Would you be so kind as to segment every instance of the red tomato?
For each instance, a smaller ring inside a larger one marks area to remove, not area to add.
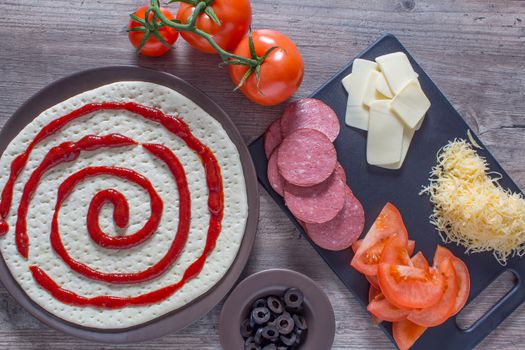
[[[380,291],[376,288],[374,286],[370,286],[369,293],[369,302],[370,302],[374,299],[376,295],[380,294]],[[375,325],[379,325],[382,321],[373,315],[371,316],[372,320],[372,323]]]
[[[355,254],[357,250],[358,250],[362,243],[362,239],[355,241],[351,246],[352,250],[354,253]]]
[[[380,290],[373,286],[370,286],[369,291],[369,296],[368,294],[369,300],[369,304],[377,295],[381,294]]]
[[[196,27],[211,35],[216,43],[223,49],[227,51],[233,50],[247,32],[251,23],[252,14],[250,0],[214,0],[209,7],[211,7],[221,22],[220,26],[216,23],[204,12],[199,14],[196,23]],[[191,46],[202,52],[209,53],[217,53],[205,38],[190,32],[182,32],[181,35]],[[177,14],[176,18],[185,24],[194,11],[194,6],[181,2]]]
[[[393,305],[386,299],[382,293],[377,294],[373,300],[369,302],[367,309],[372,315],[383,321],[392,322],[398,321],[405,320],[411,311],[410,309],[406,309],[398,308]]]
[[[366,279],[367,279],[371,286],[376,287],[374,288],[379,288],[379,283],[377,277],[377,275],[374,276],[364,275]]]
[[[446,258],[450,258],[454,267],[458,281],[458,288],[455,305],[454,309],[452,311],[451,316],[455,315],[463,308],[467,301],[470,291],[470,277],[468,269],[463,261],[455,256],[447,249],[441,246],[438,246],[434,257],[434,266],[439,267]]]
[[[437,304],[443,295],[445,281],[443,275],[436,271],[427,272],[421,269],[415,267],[391,264],[379,264],[378,271],[378,278],[380,289],[388,301],[399,308],[425,308]]]
[[[401,215],[397,208],[390,203],[387,203],[364,238],[359,248],[352,259],[351,264],[355,269],[364,274],[373,276],[377,274],[377,268],[386,240],[393,235],[398,235],[405,245],[408,243],[408,234],[403,222]]]
[[[373,288],[378,289],[379,287],[378,281],[376,275],[364,275],[370,284],[371,289]],[[351,246],[354,253],[358,250],[362,243],[362,240],[357,240]]]
[[[412,256],[414,252],[415,248],[415,241],[413,240],[409,240],[407,244],[407,251],[410,257],[411,256]]]
[[[380,263],[386,263],[399,265],[412,266],[411,261],[407,251],[406,243],[397,235],[395,235],[388,238],[386,242],[380,258]]]
[[[164,54],[171,49],[164,45],[152,34],[140,51],[140,53],[146,56],[156,57]],[[170,45],[174,44],[178,37],[178,32],[173,28],[165,26],[157,30],[162,38]],[[139,47],[146,33],[142,32],[128,31],[128,37],[130,41],[135,48]],[[135,11],[133,14],[142,19],[145,19],[145,13],[149,6],[142,6]],[[169,20],[174,19],[174,17],[170,11],[161,7],[162,12]],[[143,25],[131,19],[128,25],[128,29],[135,28]],[[154,15],[150,13],[148,17],[150,21]]]
[[[413,266],[424,270],[428,272],[430,271],[430,267],[428,262],[422,253],[423,252],[419,252],[411,258],[411,263],[412,261]]]
[[[251,74],[242,85],[240,89],[246,97],[252,101],[261,105],[268,106],[275,105],[283,102],[293,95],[301,84],[304,73],[304,64],[301,56],[296,46],[291,39],[285,35],[273,30],[259,30],[252,33],[255,49],[257,56],[261,57],[271,48],[277,46],[278,48],[272,51],[267,57],[260,67],[260,79],[257,83],[256,73]],[[241,65],[229,65],[230,77],[234,84],[238,86],[249,67]],[[245,36],[234,51],[234,54],[245,57],[251,58],[249,46],[248,36]]]
[[[440,263],[439,272],[443,274],[446,282],[444,287],[444,291],[443,295],[438,303],[430,307],[419,310],[414,310],[408,315],[407,319],[419,325],[427,327],[432,327],[437,326],[445,322],[450,317],[455,305],[458,288],[458,283],[454,267],[450,258],[448,258]]]
[[[404,321],[394,322],[392,327],[393,335],[395,341],[400,350],[408,350],[417,340],[424,333],[427,328],[415,324],[407,320]]]

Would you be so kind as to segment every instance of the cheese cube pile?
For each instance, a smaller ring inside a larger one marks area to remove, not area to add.
[[[389,169],[398,169],[402,166],[415,131],[419,129],[431,104],[420,86],[417,73],[413,69],[406,55],[400,51],[378,57],[373,61],[358,59],[354,60],[352,73],[343,79],[342,83],[349,95],[345,121],[347,125],[353,127],[368,131],[367,142],[367,160],[369,164]]]

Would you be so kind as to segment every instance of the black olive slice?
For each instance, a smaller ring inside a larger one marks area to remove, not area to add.
[[[307,325],[306,321],[304,317],[300,315],[295,314],[294,313],[293,318],[295,325],[298,329],[305,330],[307,329]]]
[[[258,299],[252,304],[252,309],[263,307],[265,307],[267,306],[266,299],[262,298]]]
[[[246,319],[242,321],[240,330],[241,334],[242,337],[245,338],[251,336],[253,333],[253,328],[250,324],[250,320],[248,319]]]
[[[263,347],[262,350],[277,350],[277,348],[275,344],[271,343],[272,344],[269,344]]]
[[[251,344],[252,342],[254,345],[255,341],[254,343],[254,337],[252,336],[250,336],[246,338],[244,344],[247,345]]]
[[[284,301],[286,306],[290,308],[298,308],[302,305],[304,298],[303,294],[299,289],[295,288],[290,288],[285,292],[284,297]]]
[[[287,315],[283,314],[277,318],[275,322],[280,334],[286,335],[292,332],[294,328],[295,324],[295,323],[292,317],[288,314]]]
[[[248,344],[244,346],[244,350],[261,350],[261,347],[258,345],[254,343],[249,343],[251,344]]]
[[[284,306],[280,298],[273,296],[271,296],[267,298],[267,306],[270,311],[276,314],[282,314],[284,310]]]
[[[293,333],[288,336],[282,335],[280,337],[281,342],[285,345],[288,346],[293,346],[296,342],[297,337],[296,334]]]
[[[259,307],[261,308],[256,308],[252,310],[251,317],[256,324],[261,325],[262,325],[268,322],[270,318],[271,314],[269,309],[265,307]]]
[[[254,338],[255,343],[259,345],[261,345],[263,340],[262,337],[263,332],[263,328],[258,328],[256,332]]]
[[[302,344],[301,343],[304,337],[304,333],[300,334],[295,333],[296,337],[295,341],[296,345]]]
[[[273,342],[278,339],[279,335],[279,331],[278,331],[277,327],[273,326],[265,326],[264,328],[263,326],[262,336],[263,338]]]

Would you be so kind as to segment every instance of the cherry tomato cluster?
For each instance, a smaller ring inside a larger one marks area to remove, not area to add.
[[[132,14],[128,27],[129,40],[141,55],[158,57],[169,51],[180,35],[193,47],[201,52],[219,55],[224,63],[228,64],[231,81],[252,101],[267,106],[282,103],[294,94],[302,82],[304,71],[304,62],[294,42],[287,36],[274,30],[267,29],[251,32],[250,27],[252,19],[250,0],[186,0],[180,3],[176,17],[167,9],[161,6],[154,0],[151,5],[140,7]]]

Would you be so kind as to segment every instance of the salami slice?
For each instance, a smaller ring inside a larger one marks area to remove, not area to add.
[[[349,248],[360,236],[364,227],[364,221],[365,221],[363,208],[360,202],[352,193],[350,189],[346,187],[345,203],[343,209],[331,220],[327,222],[319,224],[306,223],[306,229],[307,233],[314,243],[322,248],[333,251],[337,251]]]
[[[285,202],[288,208],[296,218],[306,223],[323,223],[332,220],[342,209],[345,203],[345,185],[339,176],[338,177],[335,173],[325,181],[317,185],[309,187],[301,187],[286,183],[284,187],[284,196]]]
[[[301,129],[296,131],[284,139],[279,148],[277,161],[279,172],[286,181],[294,185],[301,186],[312,186],[320,183],[327,179],[334,172],[337,162],[337,157],[335,148],[329,139],[322,133],[316,130],[308,129]]]
[[[271,155],[268,163],[267,172],[268,180],[271,186],[279,195],[283,196],[283,189],[285,181],[281,175],[278,170],[277,163],[277,149]]]
[[[277,119],[270,125],[265,133],[264,138],[264,148],[267,159],[269,159],[271,155],[274,150],[282,141],[282,137],[280,123],[280,119]]]
[[[335,169],[335,173],[342,179],[345,184],[346,182],[346,174],[344,169],[340,163],[338,161]]]
[[[281,118],[280,124],[282,136],[286,137],[298,129],[312,129],[317,130],[325,134],[330,140],[332,143],[337,137],[340,130],[340,125],[339,120],[335,112],[326,104],[320,100],[311,98],[305,98],[292,103],[287,106]]]

